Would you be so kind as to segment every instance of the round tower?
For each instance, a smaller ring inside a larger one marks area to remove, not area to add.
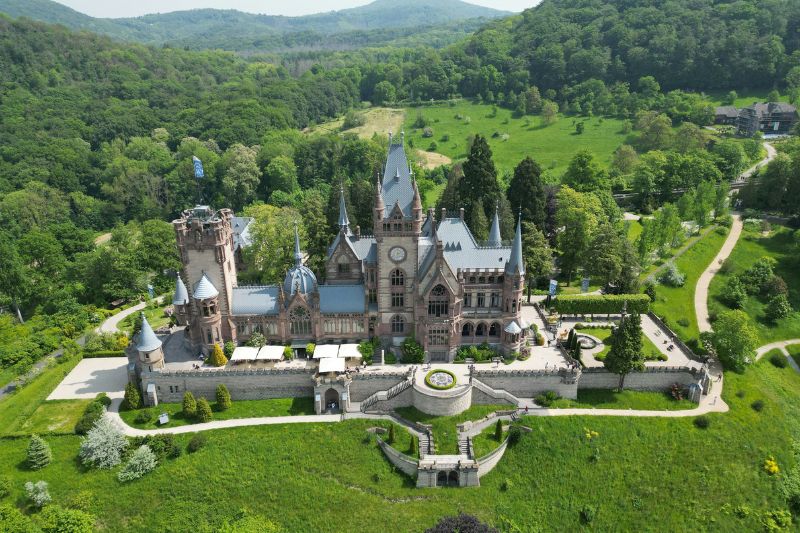
[[[178,326],[187,326],[189,322],[189,306],[190,302],[187,288],[179,274],[176,278],[176,286],[172,302],[174,309],[174,316]]]
[[[139,356],[139,362],[142,367],[150,370],[164,368],[164,356],[162,346],[162,342],[155,334],[152,328],[143,313],[141,313],[142,322],[140,331],[137,337],[135,346]]]
[[[503,293],[504,303],[503,348],[506,353],[520,351],[524,333],[522,324],[522,313],[521,309],[525,274],[525,270],[522,253],[521,218],[520,214],[508,262],[505,265]]]
[[[193,294],[194,314],[198,325],[191,332],[193,341],[204,345],[210,350],[214,344],[220,344],[224,342],[221,329],[222,317],[219,302],[219,292],[204,271],[194,288]]]

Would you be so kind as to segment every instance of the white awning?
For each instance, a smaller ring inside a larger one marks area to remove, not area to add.
[[[336,358],[338,354],[339,349],[339,345],[325,344],[327,345],[316,345],[314,350],[313,359]]]
[[[512,334],[517,334],[521,332],[522,330],[518,324],[515,321],[511,321],[504,329],[505,332]]]
[[[358,348],[359,344],[344,344],[339,347],[338,356],[340,358],[356,358],[361,359],[362,355]]]
[[[243,346],[235,348],[230,360],[233,361],[252,360],[256,360],[260,349],[256,347]]]
[[[319,373],[328,373],[332,372],[341,373],[345,372],[345,359],[327,357],[320,359],[319,367]]]
[[[262,346],[258,353],[257,360],[279,361],[283,358],[284,346]]]

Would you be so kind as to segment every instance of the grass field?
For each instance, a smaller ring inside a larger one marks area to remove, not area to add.
[[[630,409],[653,410],[685,410],[697,407],[694,403],[688,400],[675,400],[669,393],[634,391],[627,390],[619,391],[604,389],[580,389],[577,400],[563,398],[557,399],[551,407],[556,408],[583,408],[606,409]]]
[[[709,265],[719,251],[728,233],[728,228],[723,228],[724,234],[715,229],[695,244],[685,253],[675,261],[678,268],[685,276],[685,284],[681,287],[671,287],[659,284],[656,288],[656,301],[652,303],[651,309],[660,317],[666,317],[669,325],[684,341],[698,338],[699,334],[696,317],[694,302],[694,295],[697,281],[702,273]]]
[[[49,434],[72,434],[76,424],[91,400],[52,400],[41,403],[28,419],[22,424],[16,432],[25,435],[34,433],[42,435]]]
[[[750,105],[754,102],[763,102],[767,101],[767,96],[771,90],[757,90],[755,91],[738,91],[738,95],[733,105],[738,108],[744,107]],[[708,98],[716,105],[722,105],[722,101],[728,93],[728,91],[715,91],[708,94]]]
[[[774,323],[767,321],[765,317],[766,304],[761,297],[752,296],[747,299],[743,309],[751,319],[757,330],[762,344],[766,344],[774,341],[800,338],[800,282],[800,263],[791,229],[778,226],[766,236],[762,236],[760,230],[747,226],[727,261],[727,267],[714,277],[709,289],[709,306],[712,316],[729,308],[721,301],[720,296],[728,279],[742,273],[760,258],[766,256],[774,258],[777,262],[775,273],[785,279],[789,289],[789,299],[794,310],[789,316]]]
[[[498,108],[494,117],[491,105],[476,104],[462,102],[453,107],[446,105],[407,109],[404,127],[407,142],[412,142],[415,148],[427,150],[433,140],[437,143],[436,151],[456,160],[467,158],[467,137],[478,133],[486,137],[492,149],[495,163],[500,173],[509,172],[525,157],[531,155],[557,178],[563,173],[574,154],[583,148],[593,152],[602,165],[610,164],[614,150],[626,141],[629,134],[622,134],[622,121],[616,119],[595,117],[568,117],[560,116],[557,122],[548,126],[542,125],[539,115],[513,119],[511,110]],[[434,133],[433,138],[424,138],[422,130],[413,127],[419,113],[425,117]],[[576,135],[574,122],[585,122],[584,134]],[[445,135],[449,136],[448,140],[442,140]]]
[[[589,335],[598,338],[604,343],[604,348],[599,352],[593,356],[596,360],[600,361],[604,360],[611,348],[611,343],[609,342],[612,332],[611,328],[587,328],[585,329],[577,329],[578,333]],[[642,349],[645,359],[654,361],[660,359],[663,354],[653,343],[650,339],[643,334],[642,337]]]
[[[144,310],[145,315],[149,323],[154,330],[169,324],[169,317],[166,316],[164,312],[164,307],[151,307],[148,305]],[[139,313],[133,313],[121,321],[119,325],[119,330],[126,332],[129,336],[132,334],[134,322]]]
[[[242,418],[288,416],[307,415],[315,414],[313,398],[284,398],[280,399],[234,401],[228,410],[220,410],[216,404],[212,404],[213,420],[222,420]],[[125,422],[133,427],[144,429],[162,427],[176,427],[195,423],[197,422],[184,416],[182,412],[182,404],[176,403],[163,403],[154,408],[123,411],[119,414]],[[153,420],[145,423],[137,422],[137,417],[143,411],[150,411],[153,415]],[[171,420],[163,426],[158,424],[156,419],[162,413],[167,413]]]
[[[787,508],[777,489],[777,480],[763,472],[764,459],[774,455],[783,473],[792,467],[791,442],[800,432],[800,376],[790,368],[779,369],[763,360],[741,375],[726,374],[724,400],[732,407],[729,413],[709,415],[710,427],[704,430],[695,427],[691,418],[527,417],[521,422],[533,429],[508,451],[493,472],[482,478],[479,489],[416,489],[412,480],[394,470],[365,430],[385,422],[353,420],[337,424],[267,426],[208,431],[208,444],[196,453],[166,460],[144,479],[121,485],[116,479],[116,471],[85,470],[76,459],[80,439],[75,436],[47,436],[55,457],[51,465],[33,474],[24,466],[26,439],[0,438],[0,471],[11,479],[11,495],[4,501],[24,507],[23,482],[30,480],[47,480],[54,503],[68,506],[78,497],[88,500],[99,531],[217,531],[242,513],[276,522],[285,531],[361,531],[376,528],[400,533],[418,532],[432,526],[440,517],[465,510],[503,531],[621,531],[642,530],[761,531],[764,513]],[[581,510],[594,510],[590,525],[581,523]],[[758,413],[750,407],[754,400],[764,400],[764,409]],[[634,401],[625,397],[612,399],[617,407]],[[184,447],[192,435],[180,435],[176,441]],[[599,434],[590,440],[584,435],[587,428]]]

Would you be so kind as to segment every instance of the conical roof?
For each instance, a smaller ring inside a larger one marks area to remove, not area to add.
[[[344,194],[344,190],[342,186],[340,189],[339,214],[339,220],[338,224],[340,227],[340,229],[344,229],[345,231],[349,231],[349,220],[346,209],[346,204]]]
[[[208,277],[205,272],[204,272],[200,280],[195,286],[193,296],[196,299],[201,300],[211,298],[218,296],[219,292]]]
[[[295,224],[295,251],[294,255],[295,261],[295,265],[287,273],[284,282],[284,290],[286,294],[290,296],[297,292],[304,294],[308,294],[316,289],[317,281],[313,272],[302,263],[302,257],[297,226]]]
[[[143,313],[141,313],[142,323],[140,331],[137,338],[136,349],[140,352],[151,352],[161,347],[162,343],[155,334],[152,328]]]
[[[172,303],[175,305],[184,305],[188,303],[189,297],[187,289],[179,274],[176,278],[176,285]]]
[[[515,234],[509,259],[506,265],[505,272],[509,274],[519,273],[524,275],[525,271],[522,255],[521,220],[521,216],[520,214]]]
[[[492,223],[488,241],[489,246],[498,247],[502,245],[502,240],[501,236],[499,218],[498,209],[496,208]]]

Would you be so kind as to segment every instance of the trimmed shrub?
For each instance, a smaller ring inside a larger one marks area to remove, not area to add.
[[[228,360],[223,351],[221,347],[217,344],[215,344],[212,349],[211,353],[205,362],[211,366],[218,367],[226,366]]]
[[[102,403],[94,401],[89,403],[85,409],[83,414],[76,424],[75,431],[78,434],[84,435],[88,433],[98,420],[102,418],[105,412],[105,408]]]
[[[126,386],[125,391],[123,405],[123,409],[129,410],[133,410],[141,408],[141,397],[137,386],[133,382],[129,382]]]
[[[147,445],[142,445],[134,451],[130,459],[119,473],[117,477],[120,482],[126,482],[141,478],[146,474],[155,469],[157,462],[156,456]]]
[[[190,453],[194,453],[202,448],[206,445],[207,441],[207,436],[202,433],[196,433],[190,440],[187,446],[187,451]]]
[[[312,357],[316,347],[317,346],[313,343],[308,343],[306,346],[306,356],[310,358],[311,357]]]
[[[32,470],[39,470],[49,465],[52,459],[52,453],[50,448],[46,441],[34,433],[30,439],[26,454],[28,467]]]
[[[555,401],[559,399],[559,395],[554,391],[546,391],[546,392],[535,397],[535,402],[539,405],[544,407],[548,407],[552,405]]]
[[[209,422],[212,418],[213,414],[209,402],[204,398],[200,398],[197,402],[197,420],[200,422]]]
[[[696,427],[700,429],[707,429],[710,425],[710,420],[707,416],[703,415],[696,417],[693,422],[695,426]]]
[[[82,510],[65,508],[58,505],[47,505],[38,516],[37,521],[42,531],[49,533],[91,533],[95,531],[94,526],[95,520],[93,516]]]
[[[224,345],[223,352],[226,357],[229,358],[232,356],[236,348],[236,344],[232,341],[227,341]]]
[[[183,397],[182,408],[182,412],[186,418],[194,418],[197,414],[197,403],[193,395],[190,391],[186,391]]]
[[[286,361],[291,360],[294,358],[294,354],[292,349],[291,346],[285,346],[283,352],[283,356]]]
[[[494,437],[496,441],[501,442],[502,440],[503,434],[502,421],[498,419],[495,425],[494,436]]]
[[[561,295],[553,300],[553,306],[558,313],[568,315],[619,314],[627,302],[627,312],[644,314],[649,311],[650,299],[647,294],[609,294],[607,295]]]
[[[167,458],[173,459],[181,456],[181,449],[176,445],[174,435],[170,434],[159,434],[157,435],[150,435],[142,437],[138,437],[133,440],[133,446],[138,447],[142,445],[147,445],[156,456],[157,460],[161,461]]]
[[[105,407],[107,408],[111,405],[112,401],[105,392],[97,394],[97,395],[93,401],[101,404]]]
[[[220,410],[226,410],[230,408],[232,404],[231,396],[227,388],[224,384],[219,384],[216,389],[216,401],[217,405]]]
[[[155,417],[154,413],[149,409],[144,409],[138,413],[134,421],[139,424],[147,424],[153,421]]]
[[[513,446],[518,443],[521,437],[521,431],[519,427],[513,424],[509,429],[509,433],[508,437],[510,442],[508,442],[509,446]]]
[[[760,413],[763,409],[765,404],[764,404],[763,400],[755,400],[755,401],[751,403],[751,408],[755,411]]]
[[[395,427],[393,423],[389,428],[388,432],[387,443],[392,444],[395,442]]]
[[[782,353],[774,353],[770,356],[769,360],[772,365],[778,368],[785,368],[787,365],[787,361],[785,357]]]
[[[789,315],[792,310],[791,305],[786,294],[778,294],[770,299],[766,306],[765,313],[767,319],[772,322],[775,322]]]

